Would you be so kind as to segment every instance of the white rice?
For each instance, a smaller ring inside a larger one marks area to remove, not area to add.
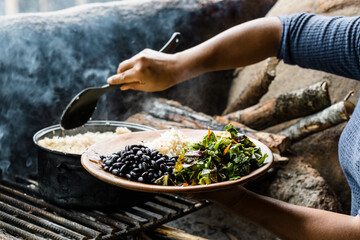
[[[145,143],[145,145],[151,149],[155,149],[159,151],[160,153],[165,154],[169,156],[177,156],[181,154],[181,149],[186,146],[189,142],[189,141],[185,136],[185,135],[178,130],[172,129],[170,130],[165,132],[158,138],[149,143]]]
[[[49,149],[67,153],[81,154],[90,146],[99,141],[105,140],[111,137],[122,134],[132,132],[128,128],[124,127],[119,127],[113,132],[87,132],[83,134],[78,134],[71,136],[65,136],[61,137],[55,136],[51,138],[46,137],[38,141],[38,144],[41,146]]]

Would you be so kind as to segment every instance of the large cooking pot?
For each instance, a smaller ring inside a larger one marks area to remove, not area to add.
[[[132,191],[114,186],[101,181],[89,174],[81,165],[81,155],[61,152],[45,148],[38,145],[38,141],[46,137],[73,135],[81,133],[92,132],[103,132],[110,131],[114,132],[117,127],[126,127],[133,132],[140,131],[151,131],[156,129],[142,125],[123,122],[109,121],[90,121],[82,127],[69,130],[64,130],[58,125],[50,126],[39,131],[33,136],[33,140],[38,149],[38,173],[39,191],[43,198],[47,201],[63,207],[90,208],[112,208],[118,206],[125,206],[139,199],[143,199],[152,196],[152,194]]]

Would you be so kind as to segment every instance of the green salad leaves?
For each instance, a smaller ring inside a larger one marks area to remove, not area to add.
[[[202,142],[190,144],[182,150],[182,154],[178,158],[175,167],[175,175],[174,184],[177,185],[183,186],[214,183],[223,181],[239,179],[243,176],[260,167],[267,157],[267,154],[262,155],[260,148],[255,146],[255,145],[246,135],[239,135],[237,129],[232,125],[230,124],[225,127],[226,133],[219,135],[215,135],[210,129],[207,135],[203,138]]]

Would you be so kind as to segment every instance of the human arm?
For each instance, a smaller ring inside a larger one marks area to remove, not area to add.
[[[196,194],[195,197],[199,199],[207,199],[220,205],[227,209],[233,213],[242,217],[264,228],[273,233],[282,239],[301,240],[307,239],[312,240],[324,239],[329,240],[338,240],[342,239],[351,240],[360,239],[360,216],[356,217],[322,210],[304,207],[291,204],[274,199],[251,192],[242,187],[234,187],[229,189],[206,193]]]
[[[360,61],[360,16],[348,17],[341,16],[333,17],[304,13],[296,13],[298,14],[279,16],[282,23],[282,35],[279,47],[278,58],[282,59],[284,63],[297,65],[301,67],[319,70],[326,72],[331,73],[350,78],[360,80],[360,69],[359,65]]]
[[[281,34],[281,23],[279,19],[275,17],[261,18],[238,25],[223,32],[205,42],[194,47],[175,54],[167,54],[147,49],[143,51],[131,58],[119,64],[118,73],[107,80],[109,84],[121,84],[121,90],[132,89],[151,92],[164,90],[170,87],[186,80],[207,72],[230,69],[255,63],[271,56],[276,56]]]
[[[254,63],[271,56],[276,56],[289,64],[295,64],[305,68],[315,69],[351,78],[360,80],[360,30],[360,17],[328,17],[304,13],[291,15],[279,16],[280,20],[275,17],[257,19],[234,27],[218,35],[199,45],[176,54],[164,54],[148,49],[119,64],[118,74],[108,79],[109,84],[122,84],[121,90],[133,89],[144,91],[160,91],[191,78],[206,72],[229,69]]]

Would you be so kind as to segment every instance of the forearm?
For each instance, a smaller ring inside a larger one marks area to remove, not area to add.
[[[176,54],[179,68],[183,72],[183,76],[179,79],[182,81],[206,72],[230,69],[255,63],[272,56],[276,56],[281,35],[281,23],[279,19],[275,17],[269,18],[260,18],[234,27],[227,30],[197,46]]]
[[[206,72],[230,69],[254,63],[277,54],[278,46],[280,42],[282,25],[278,18],[272,17],[270,18],[263,18],[244,23],[219,34],[205,42],[190,49],[174,54],[166,54],[148,49],[144,50],[131,58],[120,63],[116,75],[112,76],[107,80],[109,84],[120,84],[122,90],[126,90],[130,89],[150,92],[163,90],[186,80],[194,77]]]
[[[306,239],[315,240],[320,239],[335,240],[344,239],[351,240],[360,239],[360,218],[322,210],[293,205],[274,199],[256,194],[246,190],[241,197],[236,197],[241,194],[237,193],[235,187],[226,199],[233,199],[233,201],[224,201],[224,198],[216,202],[233,212],[262,227],[275,234],[283,239]]]

